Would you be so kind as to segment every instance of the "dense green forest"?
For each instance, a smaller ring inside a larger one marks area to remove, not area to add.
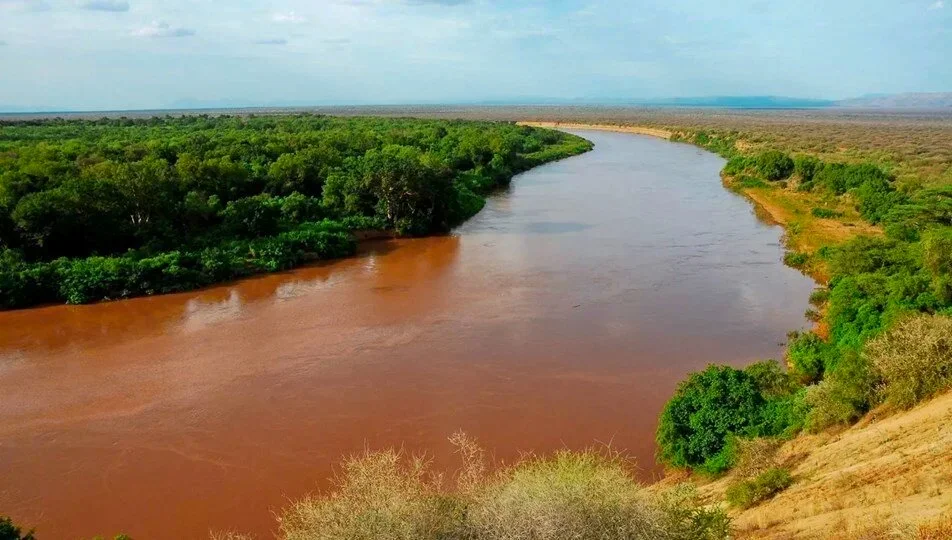
[[[27,121],[0,123],[0,307],[13,308],[52,302],[77,303],[186,290],[250,274],[286,269],[304,261],[346,256],[356,251],[352,230],[385,229],[405,236],[443,233],[481,210],[487,192],[507,184],[516,172],[591,149],[589,141],[564,133],[503,123],[407,119],[343,118],[303,115],[285,117],[185,117],[177,118]]]
[[[787,371],[771,360],[740,369],[713,365],[685,380],[663,411],[657,436],[660,459],[670,465],[717,475],[735,465],[744,445],[757,438],[786,438],[804,430],[813,431],[853,422],[875,407],[898,410],[912,406],[952,386],[952,184],[898,183],[888,169],[873,163],[826,162],[808,154],[789,155],[776,149],[750,155],[738,150],[737,132],[699,132],[680,138],[711,150],[729,159],[722,173],[741,189],[784,190],[790,199],[818,197],[854,208],[877,234],[856,235],[844,242],[822,246],[813,253],[788,253],[787,261],[801,267],[815,257],[831,278],[811,296],[811,317],[821,324],[813,331],[792,333],[786,350]],[[824,219],[837,219],[841,214],[830,209],[805,207],[805,214]]]

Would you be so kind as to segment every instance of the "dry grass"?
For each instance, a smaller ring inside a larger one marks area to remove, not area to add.
[[[455,498],[444,496],[439,489],[439,479],[429,475],[425,461],[418,458],[407,459],[400,452],[389,450],[380,452],[370,452],[345,460],[341,475],[335,481],[336,489],[326,496],[307,497],[295,503],[282,514],[279,521],[281,537],[287,540],[372,540],[384,538],[394,540],[417,540],[445,538],[460,528],[462,505]]]
[[[737,188],[734,179],[728,177],[723,180],[727,187],[740,191],[754,202],[758,215],[766,221],[783,226],[785,230],[784,243],[789,250],[809,255],[809,259],[802,270],[819,282],[825,283],[830,276],[825,261],[815,255],[820,248],[838,245],[857,235],[882,235],[881,229],[863,221],[853,206],[842,199],[831,198],[819,194],[799,192],[791,188],[769,187],[751,187]],[[834,219],[819,218],[812,215],[812,209],[818,207],[828,208],[837,212],[841,215]]]
[[[629,133],[648,135],[665,139],[670,139],[674,133],[669,130],[656,128],[636,126],[622,126],[610,124],[596,124],[565,122],[518,122],[519,125],[553,129],[580,129],[602,131],[607,131]]]
[[[209,536],[209,540],[256,540],[256,537],[249,535],[234,532],[222,531],[212,531]]]
[[[652,501],[649,494],[631,480],[631,475],[621,461],[593,452],[579,453],[560,452],[550,459],[532,459],[509,471],[504,471],[476,497],[469,511],[471,531],[476,538],[507,540],[553,540],[568,538],[612,539],[616,538],[647,539],[659,538],[665,530],[666,513]]]
[[[952,511],[952,431],[947,426],[952,417],[952,393],[948,393],[906,412],[879,419],[875,412],[862,422],[841,432],[801,436],[784,444],[776,454],[775,462],[790,469],[796,481],[786,490],[757,507],[733,513],[737,538],[913,538],[918,526],[942,518]],[[709,500],[722,500],[725,490],[737,477],[731,475],[723,479],[700,486],[700,492]],[[950,525],[947,519],[935,525],[937,532]],[[928,532],[933,525],[923,525],[923,530]]]
[[[778,465],[776,456],[783,443],[782,439],[772,438],[756,438],[754,439],[742,439],[738,440],[737,462],[731,471],[736,478],[753,478]]]
[[[559,540],[567,538],[579,540],[696,540],[727,538],[730,524],[722,510],[701,507],[692,488],[682,486],[662,492],[649,491],[635,481],[628,460],[605,449],[579,452],[561,451],[550,457],[526,457],[517,464],[489,473],[480,448],[463,434],[456,434],[451,438],[464,462],[454,490],[444,490],[440,477],[430,475],[425,462],[394,451],[370,452],[347,460],[331,492],[294,502],[279,518],[280,537],[287,540]]]

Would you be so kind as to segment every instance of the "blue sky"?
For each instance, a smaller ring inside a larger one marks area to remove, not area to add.
[[[730,95],[773,95],[831,98],[910,91],[952,91],[952,0],[617,0],[595,1],[551,0],[278,0],[270,3],[241,0],[0,0],[0,109],[55,108],[65,110],[138,109],[197,105],[388,103],[500,100],[538,97],[603,99]]]

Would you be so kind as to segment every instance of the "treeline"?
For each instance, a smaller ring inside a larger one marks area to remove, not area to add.
[[[405,236],[445,232],[482,209],[485,193],[509,182],[514,175],[539,164],[590,150],[590,143],[573,135],[504,123],[363,118],[348,119],[301,115],[288,117],[187,117],[177,118],[25,121],[0,124],[0,306],[10,308],[53,302],[77,303],[185,290],[249,274],[287,269],[306,260],[347,256],[355,251],[352,229],[386,229]]]
[[[818,431],[834,425],[851,423],[876,406],[905,409],[952,386],[952,185],[899,187],[888,171],[872,163],[831,163],[806,155],[791,156],[776,150],[746,156],[736,149],[736,135],[700,133],[685,138],[728,158],[723,174],[735,178],[741,187],[765,187],[817,194],[852,203],[865,221],[882,226],[884,236],[857,236],[840,245],[823,247],[812,254],[795,254],[798,260],[817,256],[829,271],[829,283],[815,291],[810,300],[824,324],[824,330],[791,334],[786,353],[787,370],[772,362],[759,363],[742,370],[724,366],[711,366],[682,383],[662,414],[657,437],[662,462],[717,475],[735,465],[745,444],[757,437],[789,437],[803,430]],[[748,480],[747,488],[789,477],[774,471],[771,478]],[[827,219],[840,217],[836,211],[813,208],[812,215]]]

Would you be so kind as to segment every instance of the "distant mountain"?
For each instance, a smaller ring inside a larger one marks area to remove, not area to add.
[[[871,95],[857,98],[842,100],[835,103],[836,107],[859,108],[894,109],[941,109],[952,108],[952,92],[938,92],[934,93],[911,93]]]
[[[689,107],[738,108],[815,108],[828,107],[836,104],[832,100],[775,96],[714,96],[710,97],[688,97],[657,99],[646,101],[646,105]]]
[[[822,109],[829,108],[923,110],[952,109],[952,92],[933,93],[874,94],[843,100],[835,100],[778,96],[727,96],[652,98],[611,98],[605,97],[557,98],[537,96],[523,96],[477,101],[455,101],[443,103],[418,102],[412,103],[393,103],[388,106],[424,105],[487,106],[613,106],[745,109]],[[167,110],[202,110],[303,108],[329,106],[375,106],[383,104],[309,101],[273,101],[264,103],[251,101],[222,99],[212,100],[183,99],[170,102],[164,107],[149,110],[157,113]],[[50,115],[57,112],[66,112],[63,108],[49,107],[30,107],[0,104],[0,114],[38,113]]]

